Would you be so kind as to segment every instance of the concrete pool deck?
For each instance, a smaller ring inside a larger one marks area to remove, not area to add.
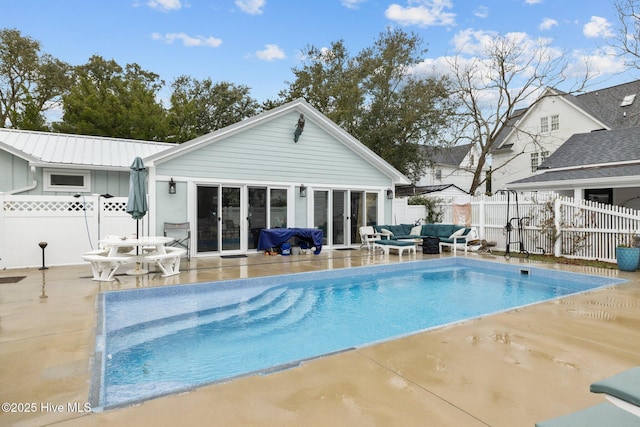
[[[0,411],[0,426],[35,426],[180,425],[191,426],[257,425],[262,426],[316,426],[337,425],[360,426],[526,426],[604,401],[604,397],[588,392],[590,383],[640,364],[640,275],[611,270],[540,264],[536,266],[629,279],[628,283],[486,317],[306,362],[298,367],[264,376],[251,376],[224,383],[205,386],[186,393],[157,398],[138,405],[96,413],[84,412],[89,395],[91,366],[95,344],[96,298],[101,291],[280,274],[433,258],[438,255],[390,255],[370,254],[366,250],[326,251],[317,256],[268,257],[258,254],[236,259],[208,258],[183,262],[184,273],[165,279],[154,273],[144,276],[118,275],[114,283],[93,282],[89,265],[0,271],[0,280],[26,276],[15,283],[0,283],[0,403],[11,403],[13,412]],[[505,262],[502,257],[487,255],[488,260]],[[525,260],[513,258],[508,263],[529,263]],[[483,255],[469,254],[481,260]]]

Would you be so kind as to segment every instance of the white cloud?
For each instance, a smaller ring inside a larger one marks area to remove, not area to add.
[[[525,3],[528,4],[538,4],[542,2],[542,0],[525,0]]]
[[[614,36],[611,30],[611,25],[606,18],[596,16],[592,16],[590,22],[584,25],[583,30],[584,35],[589,38],[594,38],[601,37],[605,38]]]
[[[255,54],[260,60],[270,61],[287,58],[284,52],[280,47],[275,44],[266,44],[264,50],[258,51]]]
[[[588,69],[591,77],[599,77],[609,75],[614,75],[625,71],[629,68],[625,64],[623,59],[617,55],[613,47],[606,47],[591,53],[585,53],[581,51],[577,51],[573,53],[571,62],[567,70],[567,76],[578,77],[584,76],[586,70]]]
[[[444,11],[453,7],[451,0],[408,0],[408,6],[405,7],[397,4],[391,4],[384,13],[386,17],[403,25],[417,25],[421,27],[440,25],[451,25],[455,24],[455,14]]]
[[[155,9],[162,10],[160,11],[167,12],[173,10],[178,10],[182,8],[181,0],[150,0],[146,3],[150,8]]]
[[[539,29],[542,31],[551,29],[553,27],[558,25],[558,21],[554,19],[549,18],[545,18],[539,26]]]
[[[243,12],[254,15],[258,15],[263,13],[266,4],[266,0],[236,0],[235,3]]]
[[[489,11],[488,7],[480,5],[474,12],[474,15],[480,18],[487,18],[489,15]]]
[[[197,36],[193,37],[188,35],[184,33],[168,33],[163,35],[159,33],[154,33],[150,36],[155,40],[163,41],[168,44],[172,44],[176,41],[181,41],[184,46],[191,47],[197,46],[216,47],[220,46],[222,44],[222,40],[218,38],[210,37]]]
[[[341,4],[346,7],[350,9],[357,9],[360,3],[361,3],[367,0],[341,0]]]

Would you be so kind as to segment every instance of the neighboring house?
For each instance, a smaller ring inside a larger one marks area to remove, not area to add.
[[[402,197],[423,196],[436,197],[442,199],[452,200],[461,197],[469,196],[469,193],[452,184],[441,184],[443,185],[420,186],[402,186],[396,187],[396,197]]]
[[[260,229],[282,227],[314,227],[324,230],[325,244],[331,247],[348,247],[359,243],[358,227],[363,225],[392,223],[394,189],[396,185],[409,185],[409,179],[306,102],[300,99],[180,145],[0,129],[0,193],[33,196],[42,195],[107,194],[126,197],[129,186],[129,167],[136,156],[142,157],[149,174],[149,213],[146,218],[151,234],[162,235],[164,222],[190,222],[192,240],[191,253],[195,256],[239,254],[255,251]],[[301,114],[305,118],[303,131],[294,142],[294,136]],[[9,248],[0,248],[0,255]],[[72,255],[79,261],[80,253]]]
[[[599,130],[614,130],[640,126],[640,80],[575,96],[562,93],[553,89],[546,89],[540,100],[531,107],[517,111],[514,118],[501,131],[492,151],[492,188],[494,192],[507,188],[511,188],[510,183],[519,182],[536,174],[539,166],[573,135]],[[584,198],[587,187],[583,187],[582,194],[575,197]]]
[[[448,185],[453,185],[465,192],[469,192],[479,154],[475,144],[465,144],[465,145],[450,147],[442,147],[424,146],[424,149],[431,160],[431,165],[426,172],[415,185],[417,187],[422,187]]]
[[[521,191],[553,191],[566,196],[633,208],[640,209],[640,127],[633,127],[610,130],[603,130],[573,135],[541,164],[537,174],[508,184],[509,189]]]

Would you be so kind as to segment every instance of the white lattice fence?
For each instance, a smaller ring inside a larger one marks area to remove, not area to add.
[[[0,268],[34,267],[42,265],[42,251],[38,242],[47,242],[45,253],[45,264],[52,265],[79,264],[81,254],[97,246],[99,233],[103,236],[108,234],[127,235],[135,233],[136,229],[135,221],[125,212],[127,199],[122,197],[107,199],[97,196],[74,197],[70,196],[13,196],[0,195]]]

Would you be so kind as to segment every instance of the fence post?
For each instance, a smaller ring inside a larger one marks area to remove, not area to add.
[[[486,196],[482,196],[480,199],[479,204],[479,237],[483,239],[484,239],[485,235],[486,218],[485,205]]]
[[[562,233],[561,224],[562,224],[561,217],[561,197],[557,197],[554,201],[554,224],[557,235],[554,245],[554,256],[558,257],[562,256]]]

